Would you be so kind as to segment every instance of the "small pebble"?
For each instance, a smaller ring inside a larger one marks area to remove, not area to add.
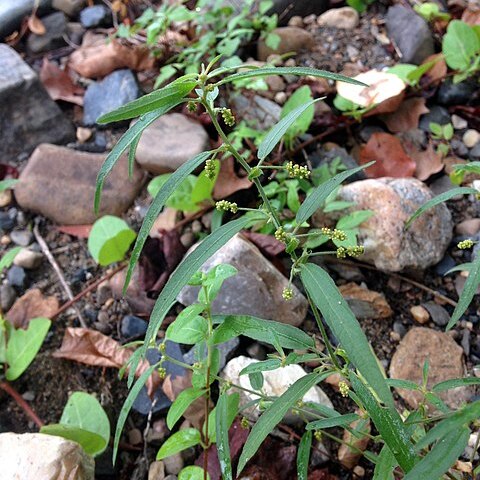
[[[109,299],[112,298],[112,290],[110,285],[108,281],[104,281],[97,287],[96,296],[97,304],[101,306]]]
[[[127,315],[122,319],[121,326],[121,334],[126,338],[130,338],[142,336],[146,333],[148,325],[146,321],[141,318],[131,315]]]
[[[22,398],[28,402],[32,402],[35,398],[35,392],[28,390],[22,394]]]
[[[44,257],[42,253],[37,252],[24,248],[16,255],[16,256],[13,262],[15,266],[21,267],[28,270],[32,270],[36,269],[40,266],[42,262]]]
[[[468,126],[468,122],[460,116],[453,114],[452,117],[452,123],[455,129],[458,130],[462,130],[467,128]]]
[[[92,136],[93,131],[89,128],[83,127],[78,127],[76,132],[76,136],[79,143],[84,143],[89,140]]]
[[[6,284],[0,286],[0,305],[2,312],[7,312],[11,307],[14,303],[17,297],[16,290],[10,285]]]
[[[193,234],[200,233],[202,230],[202,225],[200,221],[196,220],[194,221],[193,221],[191,226]]]
[[[359,465],[358,465],[354,467],[353,472],[357,477],[364,477],[365,475],[365,469]]]
[[[195,241],[195,237],[193,233],[191,232],[186,232],[180,236],[180,241],[185,248],[190,248],[188,247],[192,246]]]
[[[274,97],[275,102],[278,104],[282,105],[286,102],[287,98],[287,94],[284,92],[277,92]]]
[[[288,25],[290,26],[302,28],[304,24],[303,19],[301,16],[294,16],[289,20]]]
[[[410,308],[410,311],[413,317],[418,323],[423,324],[427,323],[430,317],[430,315],[428,311],[423,307],[421,305],[417,305]]]
[[[150,464],[150,465],[148,473],[148,480],[164,480],[165,478],[165,466],[163,461],[155,461]]]
[[[17,287],[21,289],[25,288],[26,284],[26,274],[23,268],[18,266],[14,265],[8,270],[7,277],[8,281],[12,286]]]
[[[32,232],[31,232],[27,230],[13,230],[10,234],[10,236],[13,242],[18,245],[21,246],[25,247],[29,245],[32,241],[33,237]]]
[[[129,442],[132,445],[137,445],[141,443],[142,443],[143,439],[142,433],[138,428],[134,428],[128,432],[128,436]]]
[[[182,469],[184,465],[184,461],[180,453],[176,453],[176,454],[170,456],[163,459],[164,464],[166,473],[169,474],[178,475],[178,474]]]
[[[11,217],[11,215],[7,212],[2,212],[4,211],[0,212],[0,229],[8,232],[8,231],[12,230],[15,226],[15,219]]]
[[[0,239],[0,244],[3,245],[10,245],[12,243],[11,239],[9,235],[3,235]]]
[[[2,208],[8,206],[12,201],[12,196],[11,189],[7,189],[0,192],[0,208]]]
[[[464,134],[462,138],[462,140],[466,147],[471,148],[473,148],[480,140],[480,133],[477,131],[472,129],[468,129]]]

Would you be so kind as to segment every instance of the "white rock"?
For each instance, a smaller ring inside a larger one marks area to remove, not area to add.
[[[13,262],[13,264],[28,270],[32,270],[37,268],[41,265],[43,258],[43,253],[33,251],[26,248],[23,248],[16,256]]]
[[[288,388],[298,380],[308,374],[301,366],[294,364],[276,370],[263,372],[264,382],[262,391],[265,395],[278,397],[287,391]],[[242,370],[247,366],[258,361],[244,356],[239,356],[229,361],[223,371],[222,376],[234,384],[253,390],[248,375],[239,375]],[[306,392],[303,398],[303,402],[310,402],[317,403],[332,408],[334,408],[330,400],[320,387],[315,386]],[[244,406],[254,400],[258,399],[257,395],[240,390],[240,406]],[[243,411],[253,422],[259,417],[260,413],[258,406],[253,406]],[[290,411],[286,415],[283,421],[287,423],[294,424],[299,422],[299,417]]]
[[[462,130],[468,127],[468,122],[460,116],[453,114],[451,118],[452,120],[452,124],[456,130]]]
[[[463,138],[462,137],[463,142],[467,148],[473,148],[480,140],[480,133],[477,131],[473,129],[469,129],[464,133]]]
[[[358,12],[354,9],[350,7],[344,7],[342,8],[331,9],[320,15],[317,20],[318,25],[323,26],[336,28],[341,29],[352,30],[358,25],[359,21],[359,16]]]
[[[1,433],[0,438],[0,478],[7,480],[94,480],[94,460],[83,451],[79,444],[59,437],[41,434],[27,434]]]

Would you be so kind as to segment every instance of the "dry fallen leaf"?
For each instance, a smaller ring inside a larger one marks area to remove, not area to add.
[[[56,297],[52,296],[44,296],[39,289],[33,289],[28,291],[14,303],[6,315],[7,320],[16,328],[27,328],[30,320],[37,317],[43,317],[50,318],[55,314],[59,307],[59,303]]]
[[[155,221],[150,231],[150,237],[155,238],[161,238],[163,235],[162,231],[168,231],[173,230],[177,222],[177,218],[179,213],[178,211],[170,207],[166,207],[159,215]]]
[[[385,123],[391,132],[396,133],[404,132],[418,127],[419,119],[421,115],[429,112],[429,109],[425,105],[425,99],[420,97],[413,97],[402,102],[402,103],[396,111],[382,116],[381,118]]]
[[[44,25],[38,17],[33,13],[32,14],[28,19],[28,27],[30,31],[34,34],[39,35],[44,35],[46,33],[46,29]]]
[[[63,233],[79,238],[88,238],[91,231],[93,225],[90,224],[86,225],[67,225],[57,226],[56,228],[59,232]]]
[[[426,64],[430,62],[435,61],[435,62],[431,67],[425,74],[422,80],[425,78],[428,83],[438,83],[446,77],[447,73],[447,66],[443,54],[439,53],[440,54],[435,54],[428,57],[424,60],[423,64]]]
[[[133,354],[133,349],[124,348],[115,340],[97,331],[84,328],[75,328],[67,327],[60,349],[52,354],[55,358],[60,358],[67,359],[94,366],[121,368]],[[160,378],[155,371],[145,385],[150,396],[160,386]],[[142,359],[134,375],[138,377],[150,367],[149,361]]]
[[[367,419],[367,424],[363,426],[362,430],[366,435],[359,438],[352,435],[349,430],[344,430],[343,439],[344,443],[341,444],[338,453],[338,460],[345,468],[350,469],[354,468],[363,454],[359,453],[365,451],[370,440],[369,434],[371,430],[370,421]],[[360,419],[353,422],[350,426],[352,430],[354,430],[359,427],[363,419]],[[351,449],[349,445],[351,445],[356,448],[355,450]],[[357,411],[356,413],[360,415],[363,412]]]
[[[246,230],[242,232],[242,236],[243,236],[249,240],[254,244],[265,254],[271,257],[275,257],[281,253],[285,250],[285,244],[275,239],[272,235],[267,235]]]
[[[61,69],[54,63],[48,61],[45,56],[40,73],[40,78],[45,88],[53,100],[61,100],[81,106],[83,105],[83,99],[84,89],[74,84],[67,72]]]
[[[464,11],[462,15],[461,20],[471,26],[480,25],[480,6],[475,6],[474,4],[470,4]]]
[[[401,178],[413,176],[416,168],[416,164],[405,152],[399,139],[396,137],[387,133],[377,132],[372,135],[366,145],[362,145],[360,149],[359,162],[362,165],[373,161],[377,162],[365,170],[366,175],[371,178],[377,178],[386,176],[389,177]]]
[[[410,142],[404,142],[403,145],[405,150],[408,155],[416,163],[415,177],[423,181],[427,180],[430,176],[443,170],[444,166],[444,160],[442,155],[436,153],[431,142],[428,146],[426,150],[419,150]]]
[[[246,177],[238,177],[234,169],[234,163],[233,158],[227,158],[221,162],[221,166],[214,189],[213,195],[214,199],[219,200],[227,197],[240,190],[251,188],[252,182]]]

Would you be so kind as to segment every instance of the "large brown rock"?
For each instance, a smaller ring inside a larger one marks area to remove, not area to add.
[[[340,286],[339,289],[342,295],[348,303],[357,319],[376,319],[389,318],[393,312],[384,295],[381,293],[369,290],[367,287],[359,285],[351,281],[350,283]]]
[[[297,326],[302,323],[306,315],[308,304],[304,296],[293,286],[294,295],[292,300],[286,302],[282,297],[282,290],[288,286],[288,279],[277,270],[260,252],[257,247],[240,235],[236,235],[213,255],[202,267],[202,271],[206,272],[215,266],[221,264],[228,264],[233,266],[239,271],[236,275],[226,280],[218,296],[211,306],[214,313],[225,314],[251,315],[266,319]],[[191,305],[197,301],[198,287],[187,286],[182,289],[177,300],[184,305]]]
[[[446,249],[452,238],[453,224],[450,212],[443,203],[427,211],[413,222],[409,229],[405,229],[406,222],[417,209],[433,197],[431,190],[419,180],[411,178],[386,178],[364,180],[345,185],[339,190],[338,199],[355,203],[354,210],[372,210],[375,214],[359,226],[359,243],[365,247],[365,253],[361,259],[373,263],[379,270],[395,272],[406,269],[421,270],[438,263],[443,257]],[[312,220],[316,226],[323,226],[319,215]]]
[[[424,362],[428,359],[429,364],[428,383],[426,387],[430,388],[440,382],[465,376],[465,367],[463,359],[463,350],[448,334],[427,328],[419,327],[413,327],[403,338],[392,358],[390,369],[390,377],[396,379],[409,380],[421,385],[422,383]],[[438,394],[452,408],[457,408],[471,397],[471,390],[466,387],[461,387]],[[417,408],[423,397],[421,392],[401,389],[397,389],[398,393],[410,407]]]
[[[271,54],[276,54],[281,55],[292,52],[300,53],[301,51],[310,50],[314,47],[315,43],[313,35],[307,31],[301,28],[288,26],[289,27],[281,27],[272,31],[281,38],[277,48],[273,49],[267,46],[264,39],[260,39],[258,45],[257,54],[259,61],[266,61]]]
[[[200,124],[179,113],[170,113],[159,118],[144,130],[137,147],[136,154],[136,160],[143,168],[154,174],[160,174],[173,171],[195,156],[209,148],[209,140],[207,132]]]
[[[66,148],[48,144],[42,144],[34,151],[20,176],[20,180],[15,189],[15,197],[22,208],[44,215],[56,223],[65,225],[88,224],[92,223],[98,218],[93,211],[96,177],[105,159],[105,155],[80,152]],[[144,174],[136,165],[132,179],[129,178],[126,158],[121,158],[107,179],[104,186],[99,216],[108,214],[115,215],[121,215],[132,203],[143,184]]]
[[[42,434],[24,433],[26,434],[2,433],[0,437],[0,461],[1,469],[0,478],[14,480],[94,480],[94,460],[83,451],[79,444],[59,437]]]

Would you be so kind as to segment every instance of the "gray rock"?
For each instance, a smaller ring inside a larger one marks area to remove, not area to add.
[[[480,161],[480,143],[478,143],[470,150],[469,155],[469,159],[473,161]]]
[[[294,364],[271,371],[263,372],[264,382],[262,391],[266,396],[276,397],[281,395],[294,383],[301,378],[308,374],[301,366]],[[250,383],[248,375],[240,375],[240,372],[247,366],[258,361],[244,356],[240,356],[230,360],[223,371],[222,376],[233,384],[238,385],[247,389],[254,390]],[[320,387],[314,385],[303,397],[302,401],[316,403],[326,407],[333,408],[331,401]],[[259,397],[251,393],[240,390],[240,407],[244,407],[253,400]],[[244,414],[253,421],[256,421],[260,413],[258,405],[255,405],[243,410]],[[296,424],[301,421],[300,417],[289,411],[284,418],[283,422],[291,424]]]
[[[469,152],[468,148],[465,146],[463,142],[455,138],[450,141],[450,145],[455,155],[461,158],[465,158],[468,156]]]
[[[451,116],[445,108],[437,105],[431,107],[429,112],[421,116],[419,124],[419,128],[427,133],[431,133],[430,127],[430,123],[437,123],[441,125],[445,125],[451,122]]]
[[[224,367],[234,354],[238,347],[240,343],[239,337],[234,337],[226,342],[216,345],[220,355],[220,371]],[[199,347],[200,346],[195,346],[184,355],[184,361],[191,365],[198,361],[202,361],[206,356],[206,348],[203,344],[203,353]]]
[[[365,247],[365,253],[361,259],[373,263],[380,270],[395,272],[407,269],[424,269],[435,264],[441,260],[452,237],[453,224],[450,212],[443,203],[429,210],[413,222],[409,229],[405,231],[405,223],[418,208],[433,197],[432,191],[420,181],[412,178],[390,178],[386,177],[355,182],[341,187],[338,196],[340,200],[355,202],[354,210],[371,210],[376,214],[359,226],[359,243]]]
[[[171,113],[161,117],[144,130],[136,150],[136,160],[143,168],[154,174],[160,174],[173,171],[198,154],[208,149],[209,145],[209,137],[204,128],[198,123],[179,113]]]
[[[111,15],[109,10],[106,6],[102,5],[94,5],[83,9],[80,13],[80,21],[82,25],[86,28],[92,28],[102,26],[109,26],[111,23]]]
[[[67,29],[67,20],[63,12],[56,12],[54,13],[42,18],[41,20],[46,30],[45,34],[41,35],[34,34],[30,34],[27,41],[27,46],[30,52],[35,53],[45,52],[51,50],[64,46],[66,43],[64,39]]]
[[[93,211],[94,194],[97,174],[105,159],[105,155],[84,153],[53,145],[43,144],[38,147],[32,155],[20,176],[20,180],[15,189],[15,197],[21,208],[39,213],[62,225],[92,224],[97,217]],[[119,216],[130,206],[143,185],[144,173],[135,165],[133,178],[129,179],[127,162],[125,157],[119,161],[106,181],[103,192],[99,216],[109,214]]]
[[[353,8],[349,7],[344,7],[340,8],[335,8],[328,10],[324,13],[318,17],[317,22],[319,26],[330,27],[341,29],[350,30],[356,28],[359,22],[359,15],[357,11]]]
[[[467,80],[459,83],[453,83],[452,78],[447,78],[441,85],[437,94],[437,99],[439,103],[446,106],[459,105],[463,105],[468,103],[477,90],[477,86],[476,82]]]
[[[50,97],[41,84],[37,75],[22,59],[13,49],[6,45],[0,44],[0,94],[0,103],[2,107],[2,113],[0,117],[0,155],[4,160],[13,159],[20,153],[30,153],[41,142],[57,143],[65,143],[75,139],[75,130],[73,124],[65,117],[60,109]]]
[[[9,284],[20,289],[24,289],[26,285],[26,274],[23,268],[18,266],[14,265],[7,271],[7,279]]]
[[[17,266],[27,270],[33,270],[39,267],[43,260],[43,254],[38,252],[37,252],[24,248],[17,254],[15,258],[13,263]]]
[[[304,296],[293,285],[294,295],[293,300],[285,301],[282,297],[283,289],[288,286],[288,281],[260,252],[254,245],[239,235],[236,235],[213,255],[200,269],[205,272],[220,264],[229,264],[237,268],[238,274],[226,280],[218,296],[212,306],[213,313],[223,314],[240,314],[251,315],[297,326],[301,324],[306,316],[307,302]],[[187,286],[182,289],[177,300],[184,305],[190,305],[197,301],[198,287]]]
[[[126,338],[140,337],[146,333],[148,326],[147,322],[141,318],[137,317],[133,315],[127,315],[123,317],[121,324],[121,334]]]
[[[395,5],[389,8],[386,18],[386,24],[389,37],[395,42],[402,55],[401,62],[419,64],[426,58],[435,53],[433,36],[427,23],[423,18],[416,14],[414,10],[400,5]]]
[[[31,14],[35,4],[35,0],[0,0],[0,39],[10,34],[14,31],[19,28],[23,19]],[[39,7],[37,11],[37,15],[43,15],[50,9],[51,1],[53,0],[42,0],[38,1]]]
[[[135,77],[131,71],[127,69],[124,69],[113,72],[107,76],[101,81],[90,84],[85,93],[84,100],[84,112],[83,121],[85,125],[94,125],[99,117],[104,114],[114,110],[139,97],[140,93]]]
[[[280,40],[277,47],[274,49],[268,46],[265,40],[261,38],[258,42],[257,54],[259,61],[266,61],[270,55],[274,54],[281,55],[292,52],[300,53],[303,51],[310,51],[315,46],[315,40],[312,34],[306,30],[297,27],[287,26],[274,29],[272,33],[278,36]]]
[[[255,94],[251,99],[241,94],[232,97],[233,106],[237,119],[243,119],[259,128],[263,131],[271,128],[279,121],[281,112],[281,107],[274,102]]]
[[[10,212],[1,211],[0,214],[0,230],[4,231],[8,231],[12,230],[15,226],[15,217],[13,217],[8,213]]]
[[[338,159],[340,159],[343,165],[348,169],[357,168],[358,164],[355,160],[344,148],[338,147],[334,147],[328,150],[320,150],[313,154],[310,159],[312,163],[313,168],[319,167],[323,165],[327,165],[329,166]],[[348,179],[350,181],[356,181],[365,179],[366,177],[363,171],[360,171]]]
[[[177,452],[177,454],[172,455],[165,458],[163,460],[165,466],[165,470],[167,474],[170,474],[175,475],[179,474],[182,469],[184,465],[184,461],[181,454]]]
[[[17,245],[21,246],[26,247],[32,242],[33,238],[32,232],[28,230],[14,230],[10,233],[10,237],[13,242]]]
[[[450,319],[450,315],[448,313],[445,308],[432,301],[422,304],[424,308],[428,311],[433,321],[437,326],[444,327],[447,325]]]
[[[11,307],[14,303],[17,297],[15,290],[12,286],[6,284],[0,286],[0,307],[2,312],[7,312]]]
[[[87,0],[52,0],[52,7],[67,14],[70,17],[75,17],[84,6]]]
[[[0,437],[0,463],[2,467],[2,477],[6,479],[45,479],[94,480],[94,473],[95,463],[92,457],[86,454],[78,443],[57,436],[34,433],[17,434],[13,433],[2,433]]]

